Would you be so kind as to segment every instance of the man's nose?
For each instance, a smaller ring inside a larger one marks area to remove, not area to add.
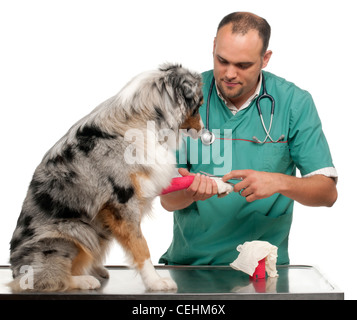
[[[226,72],[226,76],[227,80],[232,80],[236,78],[237,78],[238,75],[236,67],[232,66],[228,66]]]

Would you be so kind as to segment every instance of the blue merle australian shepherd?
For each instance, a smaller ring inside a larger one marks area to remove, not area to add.
[[[170,184],[171,179],[175,174],[175,164],[174,153],[163,152],[168,149],[159,141],[150,141],[147,122],[155,125],[150,126],[156,137],[159,130],[169,129],[177,134],[180,129],[195,129],[188,132],[201,131],[202,123],[198,110],[202,103],[201,76],[177,65],[167,64],[156,70],[141,74],[128,83],[119,93],[101,104],[72,127],[47,153],[35,171],[26,196],[10,245],[10,261],[14,279],[9,286],[16,292],[24,289],[21,284],[22,266],[29,266],[33,272],[33,290],[42,291],[59,291],[75,289],[95,289],[100,287],[102,278],[108,278],[108,271],[102,266],[110,241],[114,238],[120,243],[131,258],[145,285],[148,290],[174,290],[177,286],[171,278],[161,278],[156,272],[151,262],[148,246],[140,228],[141,218],[150,210],[153,199]],[[133,153],[143,151],[147,156],[151,151],[145,149],[154,147],[156,155],[164,154],[167,161],[127,161],[125,154],[130,144],[136,144]],[[143,138],[129,141],[125,137],[126,132],[133,129]]]

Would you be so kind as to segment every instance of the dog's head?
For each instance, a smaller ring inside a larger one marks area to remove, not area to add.
[[[198,138],[200,132],[203,128],[203,124],[199,112],[199,107],[203,104],[202,81],[200,74],[188,70],[177,64],[166,64],[161,66],[159,70],[162,74],[157,84],[160,89],[161,95],[171,102],[165,104],[165,108],[172,108],[169,111],[174,117],[177,123],[177,129],[186,129],[189,135],[194,138]]]
[[[192,72],[178,64],[164,64],[157,70],[145,72],[132,79],[121,91],[117,97],[118,104],[124,118],[131,122],[131,126],[138,127],[143,127],[149,121],[154,121],[158,129],[166,129],[173,130],[176,134],[179,129],[186,129],[192,138],[197,138],[200,132],[203,128],[203,124],[198,110],[203,102],[203,97],[201,85],[201,75],[195,72]]]

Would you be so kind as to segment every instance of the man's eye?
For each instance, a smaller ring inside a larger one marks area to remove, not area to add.
[[[219,62],[224,65],[228,64],[228,62],[224,60],[220,59],[218,59]]]
[[[238,68],[243,70],[247,69],[252,65],[250,64],[238,64]]]

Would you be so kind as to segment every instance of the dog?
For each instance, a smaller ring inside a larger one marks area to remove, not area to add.
[[[140,227],[141,218],[150,211],[153,199],[168,185],[175,174],[175,157],[173,152],[167,152],[169,142],[152,141],[149,135],[157,136],[160,130],[168,129],[177,134],[182,128],[189,132],[199,132],[202,128],[202,122],[198,110],[203,101],[200,75],[177,64],[164,64],[156,70],[145,72],[135,77],[116,95],[101,104],[71,127],[67,133],[46,153],[33,175],[10,244],[10,262],[14,280],[9,285],[13,291],[25,290],[20,278],[24,276],[22,267],[31,268],[33,277],[30,289],[37,291],[62,291],[76,289],[98,289],[102,281],[110,276],[102,264],[110,244],[115,239],[122,245],[140,275],[147,290],[174,290],[178,287],[172,279],[159,277],[152,263],[148,247]],[[127,163],[125,156],[128,151],[145,154],[149,157],[151,147],[155,147],[156,158],[146,161]],[[127,139],[126,133],[134,129],[143,139]],[[152,123],[149,131],[147,123]]]

